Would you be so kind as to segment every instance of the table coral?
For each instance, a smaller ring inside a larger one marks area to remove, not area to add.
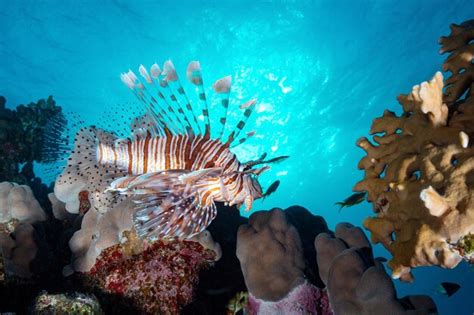
[[[442,46],[441,52],[451,52],[442,68],[453,73],[446,81],[446,88],[443,95],[443,76],[439,71],[430,81],[414,86],[409,95],[399,95],[398,100],[404,110],[400,117],[387,109],[381,117],[375,119],[370,130],[375,144],[363,137],[356,144],[368,153],[359,163],[359,168],[365,170],[365,178],[355,185],[354,191],[366,191],[377,217],[366,219],[364,226],[371,231],[372,241],[376,243],[381,242],[393,257],[388,264],[393,271],[392,277],[412,281],[411,267],[437,265],[446,268],[454,268],[464,257],[453,247],[464,237],[474,232],[474,146],[469,142],[474,136],[474,97],[472,93],[474,78],[474,42],[474,20],[458,25],[451,25],[452,35],[440,39]]]
[[[85,275],[91,284],[108,293],[116,294],[130,299],[143,313],[178,314],[181,308],[192,301],[194,294],[194,289],[199,280],[199,272],[208,267],[214,262],[216,253],[195,242],[174,240],[176,241],[157,241],[148,245],[140,255],[127,255],[121,245],[115,245],[104,250],[91,270]]]

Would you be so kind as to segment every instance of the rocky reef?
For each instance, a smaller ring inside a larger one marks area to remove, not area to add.
[[[216,314],[237,314],[238,310],[253,314],[298,313],[325,314],[350,314],[353,309],[361,308],[363,315],[391,306],[395,313],[410,314],[409,309],[418,309],[417,314],[427,314],[437,309],[428,297],[397,298],[391,282],[381,266],[373,260],[370,245],[360,229],[347,225],[338,226],[335,234],[328,229],[324,219],[301,207],[256,212],[248,219],[239,216],[237,209],[218,205],[218,216],[205,232],[189,240],[160,240],[152,242],[139,240],[130,227],[117,227],[117,219],[133,208],[125,205],[112,216],[105,214],[109,220],[96,222],[92,235],[97,235],[97,239],[108,239],[103,245],[92,237],[94,244],[85,242],[82,249],[73,245],[81,243],[71,235],[80,235],[91,226],[77,223],[95,210],[67,216],[62,205],[50,195],[56,217],[61,217],[62,227],[58,239],[68,239],[73,251],[72,264],[68,269],[72,275],[58,279],[52,276],[47,283],[32,269],[22,276],[31,279],[26,283],[12,282],[10,258],[26,244],[38,246],[27,232],[23,238],[17,231],[5,230],[12,225],[4,224],[1,248],[5,258],[8,281],[0,283],[0,288],[11,301],[1,300],[0,310],[22,312],[31,307],[40,313],[66,313],[70,310],[83,310],[86,314],[104,311],[105,313]],[[28,188],[3,182],[1,205],[8,204],[9,214],[3,211],[2,216],[17,225],[44,220],[59,220],[45,214]],[[12,262],[15,268],[34,265],[28,254],[24,260]],[[91,249],[99,254],[87,257],[92,263],[74,265],[75,260],[86,257]],[[63,261],[59,246],[52,260]],[[375,284],[385,283],[383,289],[370,287]],[[80,292],[93,293],[97,298],[84,295]],[[56,238],[49,243],[64,243]],[[347,254],[358,252],[356,259]],[[85,267],[82,271],[75,270],[75,266]],[[14,198],[16,189],[20,191],[18,198]],[[27,253],[33,254],[38,251],[34,248]],[[355,287],[346,287],[351,282]],[[46,288],[51,294],[43,293]],[[25,231],[34,232],[33,228]]]
[[[470,20],[460,25],[451,25],[451,35],[440,39],[442,53],[450,53],[443,66],[443,70],[451,72],[450,77],[443,81],[443,75],[438,71],[431,80],[414,86],[409,94],[397,97],[403,111],[398,117],[394,112],[386,110],[383,116],[375,119],[370,130],[373,142],[366,138],[361,138],[356,144],[368,153],[357,165],[365,172],[365,178],[355,185],[354,190],[359,192],[366,191],[377,217],[365,219],[364,225],[371,233],[373,243],[381,243],[393,256],[388,265],[392,270],[392,276],[407,281],[412,280],[411,267],[436,265],[446,268],[454,268],[464,259],[473,263],[472,249],[467,250],[465,240],[474,233],[474,147],[471,140],[474,136],[474,98],[472,94],[474,81],[473,47],[474,31],[474,21]]]

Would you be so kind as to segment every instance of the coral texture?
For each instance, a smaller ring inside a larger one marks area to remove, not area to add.
[[[85,275],[93,285],[108,293],[116,294],[129,299],[142,311],[147,313],[172,314],[178,314],[181,308],[192,301],[195,288],[199,280],[199,272],[203,269],[207,268],[214,262],[215,252],[205,248],[197,242],[183,241],[158,241],[148,245],[140,255],[127,255],[121,245],[116,245],[104,250],[91,270]]]
[[[328,297],[325,291],[316,287],[308,282],[304,282],[290,291],[286,297],[276,302],[270,302],[259,299],[250,294],[247,310],[250,315],[258,314],[262,315],[283,314],[321,314],[328,315],[333,313],[330,307]]]
[[[103,314],[98,301],[96,297],[94,296],[75,292],[70,294],[48,294],[47,292],[43,292],[36,298],[34,309],[34,314],[38,314],[45,315],[49,314],[54,315],[70,314],[95,315]]]
[[[359,168],[365,170],[365,178],[355,185],[354,191],[366,191],[377,217],[366,219],[364,226],[371,231],[371,238],[374,243],[381,242],[393,256],[388,265],[393,270],[392,277],[408,281],[413,279],[410,271],[412,267],[436,265],[446,268],[454,268],[464,257],[454,248],[460,239],[474,231],[474,146],[469,142],[474,136],[474,95],[472,97],[474,44],[469,42],[474,38],[474,21],[469,21],[459,25],[451,25],[452,32],[450,36],[441,38],[442,52],[452,52],[442,67],[453,74],[446,81],[446,89],[443,96],[443,75],[438,71],[432,80],[413,87],[411,93],[397,97],[404,112],[399,116],[388,110],[373,122],[370,132],[373,136],[374,145],[366,138],[361,138],[356,144],[368,153],[359,163]]]
[[[342,223],[337,225],[334,237],[326,233],[319,234],[315,240],[315,246],[318,253],[317,261],[321,278],[327,286],[330,304],[335,314],[361,314],[431,314],[436,313],[436,306],[428,296],[409,296],[399,300],[396,295],[394,285],[381,264],[373,259],[371,246],[361,229],[346,223]]]
[[[2,253],[4,267],[6,276],[14,276],[27,278],[32,276],[30,264],[36,255],[38,248],[34,234],[35,230],[32,224],[36,222],[46,220],[46,215],[33,195],[30,187],[7,182],[2,182],[0,185],[0,250]]]

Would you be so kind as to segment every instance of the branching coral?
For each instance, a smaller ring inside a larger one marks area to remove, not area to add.
[[[432,80],[413,87],[411,94],[398,96],[398,100],[404,110],[400,116],[387,110],[373,122],[370,132],[373,136],[374,145],[366,138],[361,138],[356,144],[368,153],[359,163],[359,168],[365,170],[365,178],[354,186],[354,191],[367,191],[377,217],[367,219],[363,225],[371,231],[373,243],[380,242],[389,250],[393,257],[389,264],[393,271],[393,278],[412,280],[410,269],[417,266],[436,265],[448,268],[454,268],[463,258],[453,247],[464,236],[474,232],[474,147],[470,141],[474,136],[474,97],[472,93],[474,67],[473,63],[474,49],[474,21],[469,21],[459,25],[453,25],[451,36],[441,38],[442,52],[451,52],[444,65],[444,70],[453,72],[446,82],[446,89],[443,95],[443,78],[441,73],[436,73]]]

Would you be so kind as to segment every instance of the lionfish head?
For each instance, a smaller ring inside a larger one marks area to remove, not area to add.
[[[253,201],[257,199],[262,198],[263,194],[261,186],[258,180],[258,176],[264,171],[270,168],[267,166],[256,169],[252,169],[250,165],[242,164],[238,172],[241,177],[241,188],[239,192],[235,194],[233,199],[230,203],[230,205],[236,204],[240,205],[244,204],[247,211],[252,208]]]

